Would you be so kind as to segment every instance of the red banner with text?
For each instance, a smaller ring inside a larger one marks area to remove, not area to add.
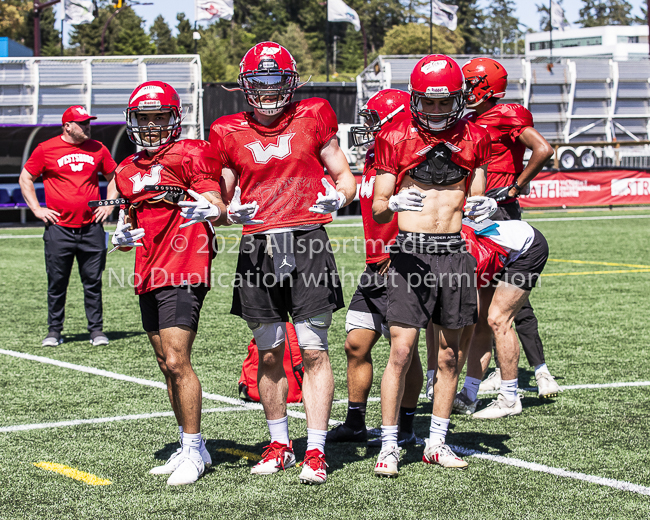
[[[596,206],[650,204],[650,172],[635,170],[611,170],[607,171],[575,171],[541,172],[530,184],[530,195],[520,196],[520,205],[525,208]]]

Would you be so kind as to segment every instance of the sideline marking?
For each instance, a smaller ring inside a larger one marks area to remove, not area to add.
[[[627,491],[644,495],[650,495],[650,488],[625,481],[623,481],[595,476],[577,472],[569,471],[540,464],[528,462],[519,459],[490,454],[475,450],[469,449],[459,446],[449,445],[452,450],[464,456],[468,456],[526,469],[532,471],[545,473],[562,477],[580,480],[590,483],[605,486],[624,491]]]
[[[131,382],[138,384],[167,390],[166,384],[161,382],[137,378],[88,366],[78,365],[53,359],[15,351],[0,349],[0,354],[3,354],[19,358],[26,359],[43,363],[110,378],[120,380]],[[211,393],[203,392],[202,397],[206,399],[243,407],[244,408],[254,410],[263,410],[261,403],[249,403],[238,399]],[[287,415],[301,419],[306,419],[306,414],[304,413],[291,410],[287,410]],[[329,424],[334,425],[339,422],[330,418]]]
[[[548,259],[547,262],[568,263],[580,264],[599,265],[612,266],[627,267],[642,268],[646,268],[650,269],[650,265],[634,264],[615,263],[609,262],[585,261],[577,260],[555,259]]]
[[[43,234],[38,234],[40,235],[0,235],[0,239],[25,238],[42,238]]]
[[[41,469],[54,472],[76,480],[81,481],[89,485],[98,486],[103,486],[113,484],[110,480],[100,478],[95,475],[88,473],[57,463],[42,461],[37,463],[33,463],[33,465]]]
[[[592,275],[613,274],[636,273],[646,273],[650,272],[650,266],[649,268],[641,269],[615,270],[592,271],[578,272],[554,273],[542,274],[541,277],[571,276],[582,275]]]
[[[122,421],[147,419],[161,417],[170,417],[174,416],[173,410],[168,412],[156,412],[144,414],[139,414],[120,416],[89,419],[84,419],[43,423],[28,424],[0,427],[0,433],[19,431],[28,431],[32,430],[53,428],[73,426],[88,424],[97,424]],[[203,409],[201,413],[231,412],[232,411],[247,411],[247,408],[239,407],[228,407],[226,408],[219,408]]]

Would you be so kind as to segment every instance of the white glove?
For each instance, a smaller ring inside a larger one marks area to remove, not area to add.
[[[228,220],[231,224],[239,224],[246,225],[263,224],[264,220],[255,220],[254,218],[259,210],[259,204],[255,201],[245,204],[241,204],[241,190],[238,185],[235,189],[233,197],[229,206],[227,214]]]
[[[124,209],[120,209],[116,229],[112,237],[112,244],[117,247],[136,247],[144,245],[135,241],[142,239],[145,235],[145,232],[143,228],[131,229],[131,224],[125,222],[125,213]]]
[[[178,228],[184,228],[196,223],[208,221],[212,219],[217,219],[221,215],[221,211],[218,206],[212,204],[203,196],[188,188],[187,193],[193,197],[197,202],[187,201],[178,202],[178,206],[182,207],[181,214],[182,217],[190,221],[181,225]]]
[[[427,196],[416,188],[410,188],[390,197],[388,205],[389,209],[394,212],[409,211],[416,211],[421,212],[424,205],[422,199]]]
[[[463,209],[466,216],[473,219],[475,222],[479,223],[493,215],[497,210],[497,203],[493,198],[482,196],[474,196],[466,199],[466,203]]]
[[[346,196],[339,192],[323,177],[322,183],[325,188],[325,194],[318,193],[317,199],[313,206],[309,208],[310,212],[321,214],[328,214],[336,211],[346,204]]]

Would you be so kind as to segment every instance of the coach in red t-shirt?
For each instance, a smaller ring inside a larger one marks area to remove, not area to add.
[[[108,198],[118,197],[113,178],[116,164],[106,147],[100,142],[90,139],[90,121],[94,119],[82,106],[72,106],[65,111],[62,118],[62,134],[38,145],[24,166],[19,181],[24,199],[33,213],[45,223],[44,242],[46,269],[48,277],[48,334],[42,342],[43,346],[56,346],[62,342],[61,332],[63,328],[67,287],[74,259],[77,259],[84,291],[84,301],[91,343],[95,346],[108,344],[108,339],[102,331],[103,323],[101,286],[106,257],[106,236],[102,225],[112,211],[112,207],[101,207],[91,210],[88,205],[88,201],[100,199],[99,176],[100,171],[109,182]],[[42,175],[47,206],[40,206],[35,193],[34,180]]]

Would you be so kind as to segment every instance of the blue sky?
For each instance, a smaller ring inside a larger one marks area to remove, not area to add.
[[[136,12],[145,19],[148,28],[158,14],[162,14],[173,29],[176,23],[176,14],[182,10],[193,23],[194,19],[194,2],[190,0],[149,0],[155,5],[140,5],[133,6]],[[539,16],[535,4],[542,3],[547,4],[549,0],[514,0],[519,20],[524,24],[535,30],[539,30]],[[563,0],[564,8],[569,22],[574,23],[579,19],[579,11],[582,6],[582,1],[576,0]],[[628,0],[633,6],[633,15],[641,15],[640,7],[647,0]],[[59,4],[54,7],[57,12],[57,20],[63,7]],[[488,5],[488,0],[482,0],[481,4]],[[68,33],[71,27],[66,27],[64,32]],[[58,28],[61,21],[57,21]]]

